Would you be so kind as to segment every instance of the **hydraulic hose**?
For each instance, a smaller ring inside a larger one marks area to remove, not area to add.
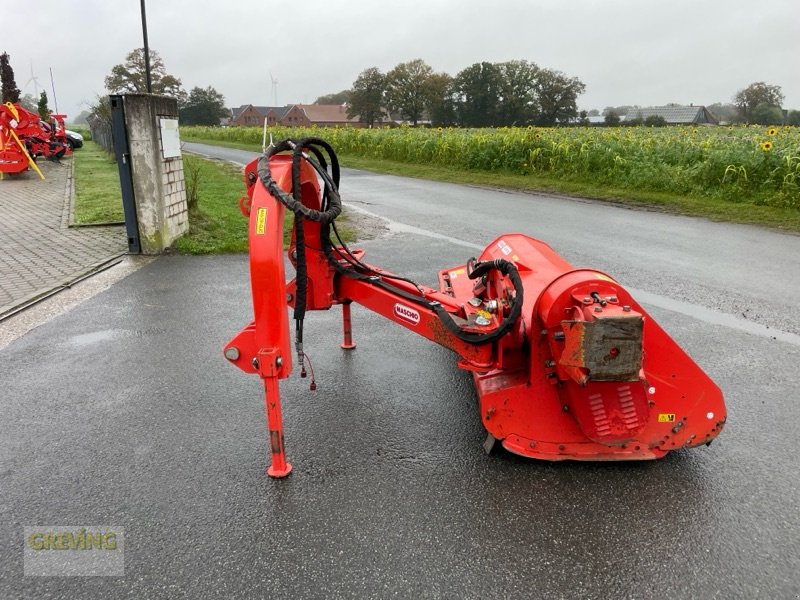
[[[521,315],[524,296],[522,282],[517,268],[512,262],[501,259],[474,263],[472,258],[469,264],[475,264],[467,276],[471,279],[476,279],[487,275],[491,270],[499,270],[503,275],[508,277],[514,287],[515,293],[510,312],[497,329],[490,333],[466,332],[438,302],[431,306],[447,329],[455,336],[462,341],[476,345],[482,345],[496,341],[509,332]]]
[[[418,284],[407,278],[375,271],[358,259],[340,239],[341,249],[334,246],[330,239],[331,227],[339,238],[334,222],[341,212],[341,199],[338,189],[340,173],[338,160],[332,147],[322,139],[310,137],[295,141],[289,139],[270,145],[258,163],[258,175],[270,194],[280,202],[295,215],[295,234],[297,285],[294,316],[296,323],[296,342],[302,359],[302,326],[306,308],[307,288],[307,273],[305,255],[305,241],[302,220],[307,219],[321,223],[322,248],[330,265],[340,274],[367,282],[435,312],[446,328],[459,340],[475,345],[493,343],[509,332],[521,315],[523,300],[523,287],[516,265],[503,259],[480,262],[470,259],[471,271],[467,274],[471,280],[486,276],[491,270],[498,270],[511,281],[515,292],[510,311],[497,329],[489,333],[467,332],[452,317],[439,302],[427,299]],[[324,182],[324,191],[320,211],[302,204],[300,172],[302,159],[311,165]],[[282,152],[292,151],[292,195],[285,193],[271,175],[269,163],[271,157]],[[409,282],[419,290],[419,296],[388,283],[383,279],[394,279]],[[328,165],[321,148],[330,158],[331,173],[328,173]],[[341,264],[342,258],[349,266]],[[306,151],[314,155],[315,161]]]

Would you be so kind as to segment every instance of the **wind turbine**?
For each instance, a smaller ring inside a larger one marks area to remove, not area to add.
[[[34,88],[34,96],[38,102],[39,98],[38,79],[34,74],[32,61],[32,59],[30,65],[31,72],[31,76],[29,80],[25,83],[25,89],[27,89],[31,82],[33,82]]]
[[[273,106],[278,107],[277,93],[278,79],[274,78],[270,70],[269,74],[271,82],[271,91],[273,102]]]

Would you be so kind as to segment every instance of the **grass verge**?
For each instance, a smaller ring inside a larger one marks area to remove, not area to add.
[[[733,202],[705,197],[686,196],[659,192],[647,192],[598,186],[587,183],[498,172],[470,171],[448,169],[436,166],[411,164],[344,154],[339,156],[343,166],[377,172],[447,182],[516,190],[524,192],[558,194],[599,200],[647,210],[701,217],[716,221],[758,225],[785,231],[800,232],[800,210]],[[189,141],[259,152],[259,145],[219,141],[196,138],[184,132],[184,138]]]
[[[105,150],[93,141],[86,140],[83,147],[73,153],[75,194],[74,224],[94,224],[112,222],[123,222],[124,218],[118,171],[115,159],[108,154]]]
[[[191,197],[192,186],[196,189],[196,202],[189,201],[193,205],[189,212],[190,232],[176,241],[174,247],[177,251],[190,254],[204,254],[246,252],[248,248],[248,221],[242,214],[238,205],[238,200],[244,192],[244,183],[240,169],[228,163],[203,159],[193,155],[184,153],[183,157],[187,191]]]
[[[188,234],[177,240],[174,245],[176,251],[188,254],[207,254],[248,252],[248,219],[241,214],[238,200],[245,192],[245,185],[241,169],[230,163],[202,158],[185,152],[183,156],[186,186],[190,196],[192,187],[196,188],[196,203],[190,198],[191,209],[189,215],[190,230]],[[352,241],[355,237],[352,227],[348,225],[347,215],[343,215],[337,222],[343,238],[347,241]],[[284,244],[287,245],[291,234],[292,215],[287,212],[284,222]]]

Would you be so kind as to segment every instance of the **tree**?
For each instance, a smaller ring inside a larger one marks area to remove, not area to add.
[[[438,126],[449,126],[457,123],[455,104],[453,89],[453,78],[446,73],[439,73],[430,75],[426,85],[428,91],[428,95],[426,108],[432,124]]]
[[[44,90],[40,93],[40,97],[37,104],[37,110],[39,115],[41,119],[46,120],[48,119],[51,112],[48,105],[48,100],[46,92]]]
[[[15,103],[19,102],[20,96],[20,91],[16,84],[13,69],[10,64],[10,57],[7,52],[3,52],[0,56],[0,78],[2,90],[2,103],[10,102]]]
[[[560,122],[568,121],[577,115],[577,97],[585,91],[585,85],[576,77],[571,78],[558,71],[547,69],[541,69],[538,74],[536,83],[537,99],[540,111],[538,121],[540,125],[550,126]]]
[[[636,109],[641,108],[637,105],[623,105],[615,107],[613,106],[608,106],[604,108],[601,114],[605,116],[611,112],[613,112],[618,116],[622,115],[626,115]]]
[[[526,124],[534,120],[538,111],[536,95],[536,84],[540,69],[536,64],[523,60],[516,60],[497,64],[499,75],[500,96],[497,109],[498,124],[509,125],[519,125]]]
[[[734,104],[728,103],[721,103],[717,102],[706,107],[716,118],[720,122],[736,122],[739,118],[739,110]]]
[[[663,116],[659,115],[650,115],[644,119],[643,125],[651,127],[663,127],[667,125],[666,120]]]
[[[613,110],[610,110],[605,113],[604,121],[606,126],[618,126],[621,120],[620,116]]]
[[[783,120],[783,112],[779,107],[763,103],[756,106],[751,112],[751,118],[754,123],[765,125],[770,125],[781,124]]]
[[[78,124],[87,124],[90,113],[88,110],[83,110],[78,114],[79,115],[70,121],[77,125]]]
[[[380,122],[384,116],[383,105],[385,86],[385,75],[376,67],[371,67],[361,72],[353,85],[350,101],[347,111],[348,118],[358,117],[360,121],[372,127],[375,122]]]
[[[787,125],[800,126],[800,110],[793,110],[789,112],[787,119]]]
[[[501,74],[497,65],[487,62],[475,63],[459,72],[454,79],[453,86],[455,96],[456,108],[460,124],[470,127],[480,127],[497,125],[498,120],[497,108],[497,99],[501,94]]]
[[[415,126],[422,117],[425,110],[431,100],[431,90],[428,84],[434,70],[421,59],[415,59],[408,62],[399,64],[386,74],[386,89],[385,96],[387,105],[391,111],[397,111]]]
[[[112,93],[147,93],[144,48],[137,48],[129,53],[126,57],[125,63],[114,66],[111,71],[110,75],[105,78],[105,86]],[[152,93],[176,97],[180,101],[184,100],[185,94],[181,87],[181,80],[167,73],[162,58],[155,50],[149,49]]]
[[[225,104],[224,96],[210,86],[204,89],[199,87],[195,87],[189,92],[188,97],[179,110],[179,116],[183,125],[219,125],[220,119],[228,114]]]
[[[318,97],[314,102],[314,104],[335,104],[340,105],[349,103],[352,92],[351,90],[343,90],[337,93],[329,94]]]
[[[756,82],[751,84],[746,88],[737,92],[733,99],[734,103],[738,109],[743,119],[748,122],[753,119],[753,111],[761,104],[780,108],[784,100],[780,85],[769,85],[763,82]]]

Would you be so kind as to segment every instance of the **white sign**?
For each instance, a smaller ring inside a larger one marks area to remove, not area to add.
[[[160,129],[162,145],[162,155],[164,159],[180,157],[181,153],[178,124],[178,120],[173,118],[160,118]]]

